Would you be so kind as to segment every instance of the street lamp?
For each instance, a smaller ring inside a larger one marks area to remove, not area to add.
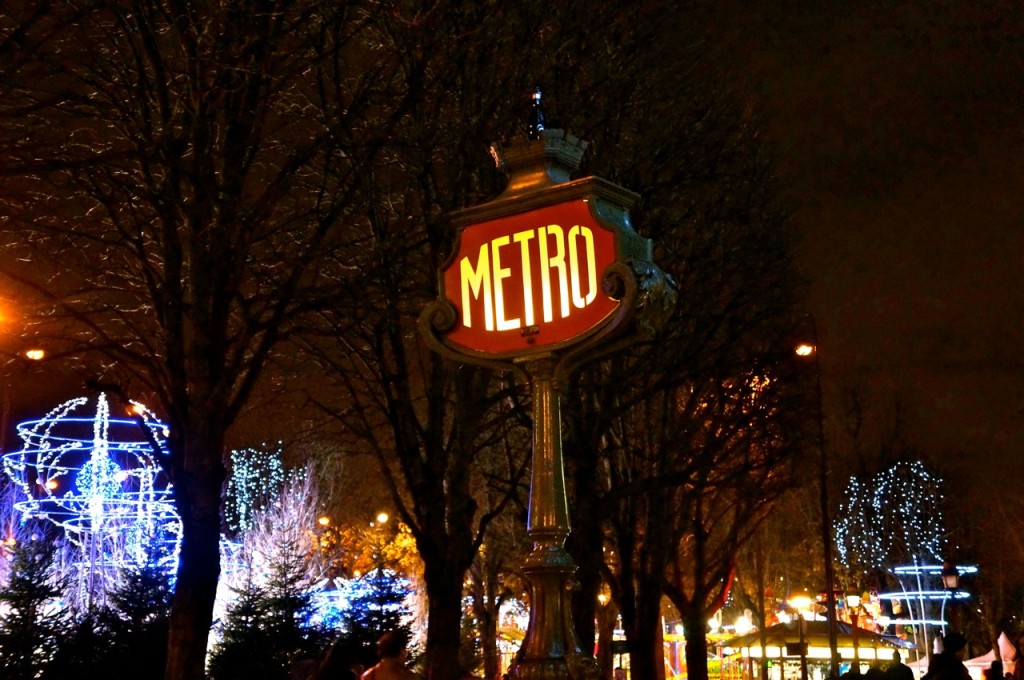
[[[959,569],[948,560],[943,563],[940,574],[944,590],[942,604],[943,611],[948,601],[952,600],[951,617],[950,626],[954,631],[958,627],[955,622],[956,612],[955,602],[959,581]],[[943,627],[945,626],[944,610],[940,615],[942,621]],[[944,627],[943,634],[945,634]]]
[[[858,634],[859,630],[859,618],[863,611],[861,603],[861,597],[854,594],[846,596],[846,602],[849,608],[849,613],[851,624],[851,632],[853,647],[855,673],[860,674],[859,643],[859,638]]]
[[[808,676],[807,655],[808,647],[806,639],[806,622],[805,613],[810,603],[810,599],[806,597],[792,598],[791,602],[795,609],[797,617],[798,633],[798,641],[800,658],[801,680],[808,680]]]
[[[948,561],[944,561],[942,569],[941,576],[944,589],[948,591],[954,591],[958,588],[959,572],[956,566]]]
[[[821,372],[818,350],[818,334],[815,320],[812,315],[808,315],[812,333],[812,343],[802,343],[795,348],[795,353],[802,358],[813,358],[815,375],[817,442],[819,457],[819,499],[821,519],[820,531],[822,541],[826,598],[825,602],[830,654],[830,678],[839,678],[839,657],[837,636],[836,605],[833,563],[832,559],[833,551],[828,489],[828,462],[826,450]]]

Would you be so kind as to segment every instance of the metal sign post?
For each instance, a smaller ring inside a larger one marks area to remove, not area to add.
[[[458,235],[452,255],[439,271],[439,299],[423,310],[419,329],[433,349],[454,360],[520,372],[531,386],[534,428],[528,533],[534,544],[523,569],[530,586],[530,618],[524,641],[509,671],[509,677],[525,680],[589,680],[600,676],[595,660],[580,649],[571,618],[570,595],[576,566],[564,547],[570,528],[562,458],[559,390],[577,365],[628,343],[635,330],[659,325],[675,298],[666,276],[652,263],[650,242],[633,232],[628,214],[638,195],[597,177],[569,180],[581,160],[587,144],[559,130],[541,130],[506,149],[492,148],[495,158],[511,175],[507,189],[491,202],[468,208],[450,216]]]

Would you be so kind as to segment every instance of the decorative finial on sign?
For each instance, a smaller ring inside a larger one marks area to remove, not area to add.
[[[527,135],[530,140],[536,140],[540,138],[540,133],[545,129],[543,113],[541,107],[541,91],[538,86],[534,91],[532,98],[533,102],[527,125]]]

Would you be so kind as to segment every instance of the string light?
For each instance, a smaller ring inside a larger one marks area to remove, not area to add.
[[[940,562],[945,547],[943,509],[942,479],[930,473],[920,461],[898,463],[866,481],[850,478],[835,526],[837,549],[840,559],[847,567],[864,571],[881,568],[895,564]]]
[[[251,523],[257,514],[268,509],[284,486],[287,476],[282,460],[282,450],[279,442],[275,448],[246,448],[230,451],[231,471],[226,491],[225,508],[225,518],[229,528],[236,532],[241,532],[251,527]]]

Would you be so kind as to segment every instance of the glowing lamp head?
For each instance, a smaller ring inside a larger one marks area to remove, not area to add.
[[[389,515],[384,512],[380,512],[376,517],[377,523],[382,524],[386,523],[389,519]]]
[[[807,357],[811,356],[816,352],[816,348],[813,344],[802,343],[797,345],[794,351],[798,356],[803,357]]]
[[[42,360],[45,356],[45,350],[38,348],[30,348],[32,349],[25,350],[24,353],[25,358],[33,361],[37,361]]]
[[[329,526],[330,522],[329,518],[325,516],[322,516],[317,519],[319,525],[324,527]]]
[[[952,591],[958,588],[959,571],[956,566],[946,560],[943,565],[941,575],[944,589]]]

